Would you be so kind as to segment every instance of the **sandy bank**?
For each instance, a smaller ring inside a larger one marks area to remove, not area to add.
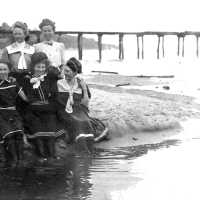
[[[165,139],[172,134],[180,132],[181,128],[180,122],[184,121],[191,118],[200,118],[200,105],[195,102],[195,98],[190,96],[165,93],[165,91],[159,92],[148,90],[143,90],[127,88],[115,87],[113,86],[119,83],[126,83],[128,82],[132,85],[144,86],[145,85],[164,85],[170,82],[166,79],[161,79],[163,80],[144,78],[130,77],[125,77],[118,75],[95,75],[87,78],[87,82],[90,83],[90,86],[92,94],[92,99],[90,103],[90,109],[91,115],[102,119],[108,126],[111,131],[112,142],[108,145],[100,144],[100,146],[113,146],[115,142],[112,140],[114,139],[122,145],[130,145],[129,140],[133,141],[136,138],[140,137],[140,141],[135,140],[133,144],[145,143],[145,139],[150,143],[157,140]]]

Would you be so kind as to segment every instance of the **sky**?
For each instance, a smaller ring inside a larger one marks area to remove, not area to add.
[[[30,29],[38,29],[38,25],[43,18],[50,18],[56,22],[57,31],[63,30],[80,31],[152,31],[160,30],[158,31],[180,31],[191,30],[196,31],[200,30],[200,13],[199,9],[200,7],[198,1],[194,0],[185,1],[183,0],[69,0],[33,0],[35,1],[23,0],[14,1],[8,0],[1,0],[0,23],[6,22],[10,25],[14,23],[17,19],[26,22],[29,26]]]

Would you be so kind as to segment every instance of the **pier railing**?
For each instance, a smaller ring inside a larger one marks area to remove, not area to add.
[[[137,40],[137,58],[140,59],[144,59],[144,36],[150,35],[155,36],[157,36],[157,59],[160,59],[161,57],[165,57],[165,36],[167,36],[172,35],[177,36],[177,56],[181,56],[184,57],[185,48],[184,44],[185,38],[186,36],[191,35],[195,36],[196,40],[196,56],[199,57],[199,42],[200,32],[191,31],[179,32],[162,32],[156,31],[134,32],[106,32],[78,31],[58,31],[55,33],[59,36],[70,34],[78,36],[77,37],[77,44],[78,56],[81,61],[83,57],[83,36],[87,34],[96,35],[97,35],[98,41],[98,48],[99,60],[101,63],[102,57],[102,37],[106,35],[118,35],[119,40],[118,43],[119,54],[118,55],[119,60],[123,60],[124,58],[124,36],[127,35],[135,35]],[[40,31],[30,31],[30,34],[34,34],[37,38],[37,42],[39,42],[41,33]],[[9,31],[0,31],[0,33],[1,37],[7,35],[12,33]],[[159,54],[161,53],[162,55]]]

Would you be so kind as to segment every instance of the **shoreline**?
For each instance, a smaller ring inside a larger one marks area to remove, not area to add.
[[[184,134],[184,123],[194,119],[200,119],[200,105],[195,96],[182,92],[177,94],[176,91],[170,92],[171,88],[168,90],[164,89],[163,86],[170,83],[169,79],[162,80],[154,78],[152,79],[142,77],[131,77],[131,85],[119,87],[114,86],[116,82],[130,82],[130,77],[121,76],[119,80],[120,75],[107,75],[97,74],[99,75],[87,76],[86,81],[90,86],[92,93],[92,99],[90,105],[91,114],[98,117],[106,122],[111,129],[111,140],[94,145],[98,148],[115,148],[130,145],[135,146],[139,145],[157,143],[173,138],[179,138],[180,135]],[[137,84],[137,87],[130,87],[134,84]]]

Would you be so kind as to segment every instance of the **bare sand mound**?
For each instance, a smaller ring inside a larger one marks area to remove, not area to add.
[[[192,117],[200,117],[200,106],[194,102],[192,97],[171,94],[167,94],[159,92],[151,91],[145,91],[130,89],[128,90],[120,88],[98,85],[91,86],[92,98],[90,105],[90,109],[91,115],[101,119],[107,124],[113,136],[121,136],[125,134],[129,134],[138,132],[142,132],[149,131],[147,132],[160,131],[170,129],[180,128],[179,122]]]

